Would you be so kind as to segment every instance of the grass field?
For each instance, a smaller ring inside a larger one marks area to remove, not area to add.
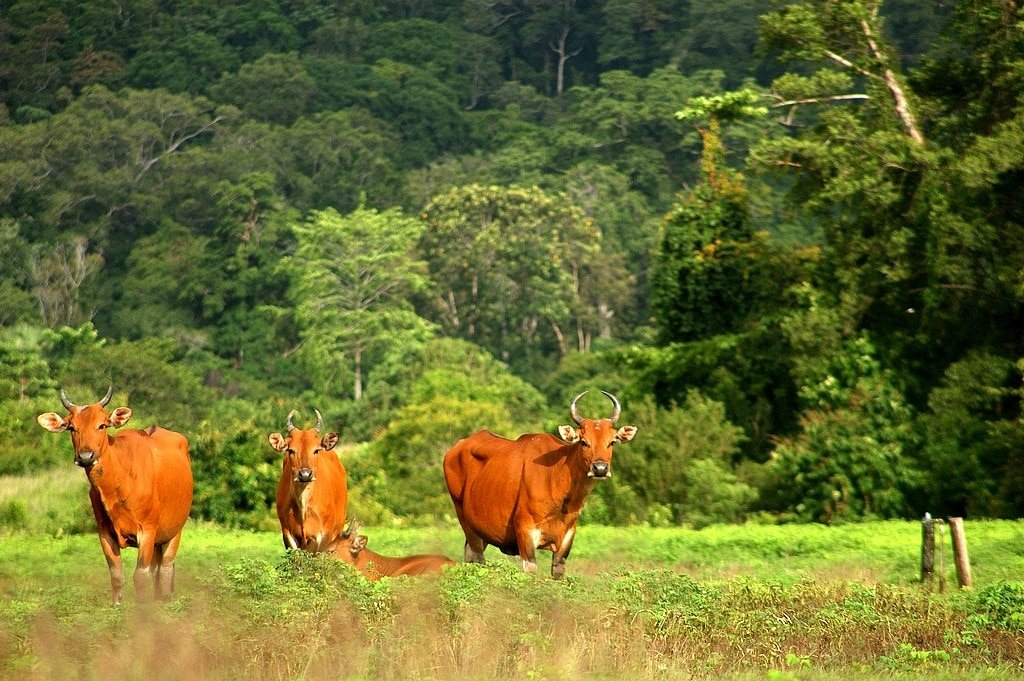
[[[515,563],[489,548],[487,566],[459,565],[438,577],[369,582],[336,560],[284,552],[278,534],[235,531],[204,524],[189,524],[179,557],[176,599],[164,605],[138,602],[129,583],[123,607],[110,607],[107,571],[94,535],[19,530],[0,535],[0,671],[5,678],[484,679],[660,679],[705,678],[754,679],[886,678],[989,679],[1024,678],[1024,581],[1024,522],[970,522],[966,525],[976,585],[972,591],[957,591],[948,541],[944,547],[947,588],[943,595],[918,586],[920,525],[912,522],[883,522],[844,526],[721,526],[699,530],[581,526],[564,582],[551,581],[543,558],[540,576],[524,576]],[[364,528],[372,549],[391,555],[437,551],[459,559],[462,537],[456,526],[437,528]],[[14,520],[30,525],[46,504],[26,501]],[[12,498],[0,480],[0,505]],[[125,551],[127,570],[134,566],[135,550]]]

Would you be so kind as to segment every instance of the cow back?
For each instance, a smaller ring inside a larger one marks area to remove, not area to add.
[[[548,434],[526,434],[514,441],[494,435],[487,431],[480,431],[456,444],[446,455],[444,463],[446,482],[458,512],[468,520],[477,534],[503,551],[515,553],[516,542],[514,515],[523,493],[527,463],[549,452],[564,446],[563,442]]]

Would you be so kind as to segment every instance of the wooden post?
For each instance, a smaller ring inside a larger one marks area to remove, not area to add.
[[[949,520],[955,562],[958,581],[961,588],[968,588],[972,586],[972,578],[965,534],[963,524],[963,518],[957,517],[951,517]]]
[[[921,582],[930,585],[932,582],[934,575],[935,541],[935,527],[930,513],[926,513],[922,522],[921,576]]]

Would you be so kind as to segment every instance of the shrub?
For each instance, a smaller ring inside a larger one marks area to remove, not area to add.
[[[635,405],[633,422],[639,429],[637,437],[626,447],[619,450],[614,463],[625,479],[642,497],[648,505],[667,504],[674,522],[701,526],[716,522],[741,521],[757,493],[748,485],[738,480],[732,468],[732,460],[737,457],[744,438],[742,430],[727,419],[722,404],[691,390],[682,406],[673,405],[669,410],[658,408],[650,400]]]
[[[208,519],[230,526],[269,529],[276,528],[276,519],[271,511],[274,507],[277,483],[280,476],[280,466],[277,453],[266,443],[265,434],[249,422],[232,428],[229,424],[224,431],[208,425],[192,438],[191,447],[195,489],[192,510],[193,517]]]
[[[442,464],[444,454],[457,441],[483,428],[501,434],[512,434],[513,428],[504,405],[439,396],[422,403],[409,405],[401,409],[382,436],[370,444],[370,455],[351,468],[352,480],[359,485],[370,475],[386,474],[388,482],[386,490],[381,488],[379,501],[396,515],[436,517],[450,512],[450,501],[444,483]]]

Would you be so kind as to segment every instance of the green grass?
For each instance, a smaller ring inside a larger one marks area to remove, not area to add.
[[[95,535],[61,532],[61,519],[76,518],[87,492],[68,475],[31,480],[0,479],[0,504],[19,499],[23,505],[0,534],[0,675],[5,678],[474,679],[663,679],[716,678],[790,681],[835,678],[1024,679],[1024,583],[1018,581],[1024,573],[1024,521],[966,522],[976,588],[957,591],[948,541],[944,547],[947,589],[943,595],[918,586],[920,525],[913,522],[879,522],[845,526],[721,526],[702,529],[580,527],[565,581],[551,581],[543,555],[540,575],[523,575],[516,562],[489,548],[487,566],[458,565],[438,577],[368,582],[340,561],[285,552],[278,533],[230,530],[204,523],[189,523],[178,558],[176,599],[157,605],[137,601],[129,579],[123,607],[110,607],[108,573]],[[459,559],[462,549],[461,531],[453,524],[435,528],[365,527],[371,548],[390,556],[436,551]],[[129,575],[136,551],[123,553]]]
[[[107,571],[94,535],[47,536],[16,532],[0,539],[0,673],[9,678],[107,678],[112,672],[130,678],[591,678],[716,678],[796,680],[843,677],[861,679],[902,677],[1007,679],[1024,677],[1024,584],[1002,580],[1021,571],[1020,539],[1024,523],[1002,521],[966,525],[977,562],[975,590],[933,594],[916,586],[917,523],[886,522],[854,526],[714,527],[701,530],[581,527],[566,581],[522,574],[514,562],[493,552],[486,567],[459,565],[440,577],[370,583],[336,560],[285,553],[276,533],[232,531],[205,524],[189,524],[179,557],[177,599],[161,606],[137,602],[129,585],[124,607],[110,607]],[[365,528],[373,546],[382,553],[399,554],[439,550],[456,558],[461,542],[457,528]],[[135,550],[125,551],[126,569],[133,567]]]

